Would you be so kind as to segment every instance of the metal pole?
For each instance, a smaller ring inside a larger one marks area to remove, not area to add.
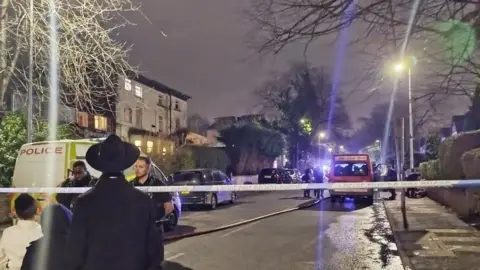
[[[400,175],[400,179],[398,180],[404,180],[404,171],[405,151],[405,120],[402,116],[401,123],[401,155],[402,153],[401,162]],[[406,206],[405,189],[401,189],[401,210],[403,219],[403,223],[404,229],[408,229],[408,222],[406,214]],[[412,164],[411,160],[409,164]]]
[[[414,154],[413,135],[413,123],[412,102],[412,83],[411,74],[411,70],[409,67],[408,72],[408,89],[409,109],[409,145],[410,169],[414,169]]]
[[[29,67],[28,82],[27,113],[27,142],[33,142],[33,81],[33,27],[33,23],[34,7],[33,0],[30,0],[29,20],[30,24],[29,35]]]
[[[404,171],[405,163],[405,118],[402,117],[401,120],[401,149],[400,164],[399,171],[402,172]],[[403,179],[402,177],[401,179]]]

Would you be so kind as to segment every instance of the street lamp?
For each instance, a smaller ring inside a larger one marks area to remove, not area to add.
[[[334,150],[332,148],[328,148],[328,151],[331,152]]]
[[[345,148],[343,147],[345,146],[341,145],[338,147],[342,150]]]
[[[411,64],[407,65],[403,63],[398,63],[394,65],[394,67],[395,72],[401,74],[406,67],[408,70],[408,93],[409,109],[408,107],[409,115],[409,149],[410,169],[414,168],[413,137],[413,123],[412,102],[412,87]],[[412,58],[413,65],[415,62],[415,58]]]
[[[326,138],[326,133],[324,132],[320,132],[319,135],[320,138],[322,139]]]

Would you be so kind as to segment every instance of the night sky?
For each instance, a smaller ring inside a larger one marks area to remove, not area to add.
[[[126,15],[137,26],[130,26],[122,30],[118,38],[134,45],[130,61],[134,65],[139,66],[141,73],[151,78],[192,96],[189,106],[189,113],[199,113],[211,119],[220,116],[240,115],[257,111],[260,102],[253,92],[260,84],[271,76],[272,72],[284,70],[293,62],[304,60],[303,45],[299,44],[290,47],[275,57],[260,57],[255,51],[248,47],[247,41],[255,26],[245,18],[244,11],[248,6],[248,1],[228,0],[174,0],[152,1],[143,0],[141,9],[150,22],[139,14],[131,13]],[[363,76],[364,64],[358,55],[352,52],[344,51],[344,66],[341,70],[343,84],[340,88],[343,95],[348,97],[345,102],[354,124],[357,117],[368,115],[372,106],[376,103],[388,100],[388,90],[381,89],[371,98],[366,101],[369,85],[356,90],[353,95],[347,95],[359,84],[354,80]],[[340,64],[336,56],[338,45],[332,45],[332,38],[321,38],[311,47],[307,56],[309,62],[316,66],[325,66],[333,72],[335,66]],[[163,36],[162,31],[168,36]]]

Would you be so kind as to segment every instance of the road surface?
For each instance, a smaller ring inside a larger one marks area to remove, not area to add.
[[[263,215],[293,207],[312,200],[313,199],[304,199],[298,195],[303,195],[301,191],[285,191],[283,192],[260,193],[246,197],[241,197],[234,205],[228,204],[220,206],[215,210],[207,210],[185,211],[180,219],[179,224],[175,231],[167,235],[186,233],[195,231],[206,230],[233,223],[257,217]]]
[[[373,206],[356,205],[349,201],[332,205],[329,200],[325,200],[319,205],[313,208],[294,212],[270,218],[247,225],[216,233],[173,242],[166,245],[166,259],[171,263],[166,265],[166,270],[175,269],[211,270],[216,269],[242,270],[249,269],[276,270],[328,270],[377,269],[398,270],[403,269],[399,258],[396,254],[396,249],[381,203]]]

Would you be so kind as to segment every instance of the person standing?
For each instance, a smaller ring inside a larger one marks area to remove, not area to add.
[[[314,175],[315,183],[323,183],[324,175],[323,169],[319,168],[314,171]],[[318,198],[317,199],[325,197],[324,196],[324,189],[315,189],[314,192],[314,197]]]
[[[397,172],[393,169],[392,165],[389,164],[387,167],[387,171],[386,178],[387,181],[397,181]],[[391,188],[392,189],[388,189],[391,195],[389,198],[389,200],[395,200],[396,198],[396,193],[395,189]]]
[[[164,221],[166,216],[173,212],[174,208],[172,201],[172,197],[170,193],[166,192],[159,192],[155,193],[147,193],[153,201],[155,208],[157,212],[156,219],[157,228],[160,236],[159,242],[163,243],[163,225],[162,221]],[[148,157],[144,157],[140,156],[137,160],[135,164],[134,170],[136,176],[132,182],[134,186],[165,186],[165,184],[151,173],[152,166],[151,165],[151,161]],[[164,249],[163,244],[161,245],[162,250],[161,253],[164,257]],[[162,259],[163,262],[163,256]]]
[[[117,135],[110,135],[105,141],[91,146],[87,151],[86,156],[87,163],[102,174],[95,186],[85,193],[78,197],[74,208],[72,222],[64,256],[65,270],[104,270],[108,269],[123,270],[157,270],[162,269],[161,243],[159,243],[159,235],[155,225],[157,213],[149,196],[136,188],[126,180],[122,172],[133,165],[141,153],[135,145],[122,141]]]
[[[86,164],[82,161],[74,161],[72,168],[72,176],[64,181],[59,187],[89,187],[94,185],[98,179],[90,175],[91,174],[87,171]],[[75,201],[79,194],[67,193],[61,193],[56,196],[57,202],[65,206],[70,210],[74,208]]]
[[[306,168],[305,173],[302,177],[302,182],[305,183],[312,183],[314,181],[313,174],[312,170],[311,169],[307,169]],[[310,191],[309,189],[305,189],[304,192],[304,198],[310,198]]]
[[[40,221],[43,237],[30,243],[29,247],[27,247],[26,253],[20,270],[63,270],[62,260],[72,217],[71,211],[61,204],[50,204],[42,212]],[[42,255],[42,258],[37,257]]]
[[[37,240],[43,236],[40,224],[36,221],[36,217],[39,211],[37,202],[30,194],[21,194],[14,200],[14,205],[15,213],[18,219],[17,224],[7,228],[4,230],[0,239],[0,269],[19,270],[26,252],[26,248],[29,246],[30,242]]]

